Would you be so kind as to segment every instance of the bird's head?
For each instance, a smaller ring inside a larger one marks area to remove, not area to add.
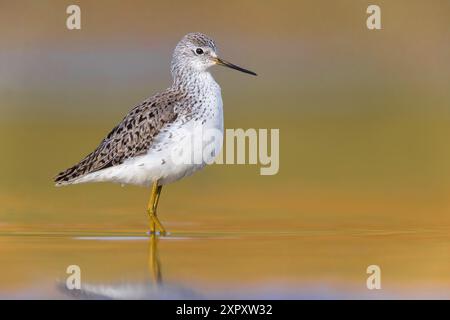
[[[218,57],[217,48],[214,41],[207,36],[201,33],[189,33],[183,37],[174,50],[172,62],[172,73],[176,74],[181,71],[188,70],[192,71],[203,72],[212,66],[217,65],[221,65],[246,73],[253,75],[257,75],[255,73],[228,62]]]

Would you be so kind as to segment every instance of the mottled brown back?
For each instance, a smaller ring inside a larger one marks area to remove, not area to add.
[[[172,122],[178,117],[174,110],[179,94],[172,89],[168,89],[148,99],[131,110],[125,117],[102,141],[95,151],[92,152],[77,164],[66,170],[58,174],[55,179],[57,185],[69,184],[78,178],[90,173],[110,167],[121,164],[127,159],[147,153],[159,132],[168,124]]]

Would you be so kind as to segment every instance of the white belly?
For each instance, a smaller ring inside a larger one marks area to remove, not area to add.
[[[148,186],[157,180],[160,185],[168,184],[190,175],[212,161],[221,151],[223,139],[223,112],[220,88],[217,84],[215,90],[204,99],[206,110],[205,116],[197,120],[195,118],[183,124],[181,119],[173,123],[165,133],[160,133],[147,154],[132,158],[119,165],[92,173],[78,179],[75,183],[110,181],[123,184],[130,184]]]

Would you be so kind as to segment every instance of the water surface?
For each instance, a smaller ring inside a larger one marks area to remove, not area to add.
[[[45,232],[17,231],[3,231],[0,237],[0,260],[3,271],[0,276],[0,297],[6,298],[119,299],[179,299],[244,298],[294,299],[309,298],[318,299],[341,298],[450,298],[450,238],[446,229],[422,230],[375,230],[349,229],[337,231],[321,229],[284,232],[204,232],[200,231],[176,232],[164,237],[150,237],[140,230],[115,231],[100,231],[58,230],[49,227]],[[372,264],[380,265],[382,272],[382,290],[371,290],[366,289],[366,267]],[[77,265],[81,268],[82,291],[68,290],[65,286],[68,265]]]

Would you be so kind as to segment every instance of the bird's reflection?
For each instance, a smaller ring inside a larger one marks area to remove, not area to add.
[[[60,283],[60,289],[65,293],[75,298],[84,299],[198,299],[202,297],[191,289],[181,285],[173,283],[167,283],[163,280],[161,264],[159,255],[158,244],[160,240],[158,235],[153,234],[148,237],[148,249],[147,264],[149,277],[141,282],[128,282],[105,284],[94,284],[81,282],[81,290],[70,290],[66,288],[65,283]]]
[[[151,233],[148,245],[148,263],[149,273],[153,282],[156,286],[161,286],[162,284],[161,264],[160,262],[158,250],[158,242],[159,240],[157,235]]]

